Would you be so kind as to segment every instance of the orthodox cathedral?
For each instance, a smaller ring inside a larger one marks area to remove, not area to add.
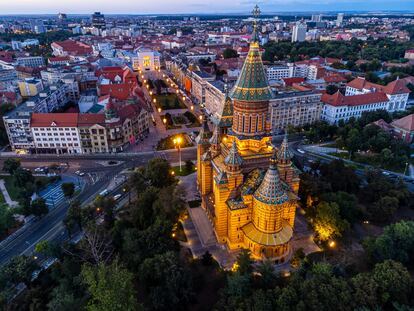
[[[205,121],[197,139],[197,182],[202,198],[202,205],[213,224],[218,242],[227,245],[230,250],[245,248],[250,249],[252,255],[256,260],[270,259],[277,263],[284,263],[291,254],[290,242],[292,238],[298,197],[299,172],[292,163],[292,155],[288,148],[287,135],[278,149],[272,146],[269,119],[269,100],[273,97],[261,58],[257,26],[255,22],[249,50],[240,75],[234,87],[227,96],[220,119],[215,122],[215,129],[211,132]],[[256,17],[260,10],[256,7],[253,13]]]

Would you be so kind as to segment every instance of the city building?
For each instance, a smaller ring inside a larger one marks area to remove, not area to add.
[[[19,66],[21,66],[33,68],[41,67],[45,66],[45,62],[43,57],[41,56],[30,56],[26,57],[18,57],[16,60],[16,64]]]
[[[52,42],[51,46],[53,53],[54,56],[71,56],[75,57],[80,56],[86,56],[91,55],[93,51],[92,47],[84,43],[78,41],[70,40],[64,40],[66,41]]]
[[[224,104],[226,96],[226,91],[228,87],[223,81],[219,80],[209,81],[205,84],[204,103],[206,112],[211,115],[214,115],[223,109],[222,105]]]
[[[409,144],[414,143],[414,114],[409,115],[397,120],[394,120],[390,125],[392,126],[394,134],[398,137],[404,141]]]
[[[137,78],[130,68],[126,67],[104,67],[104,68],[97,70],[95,74],[98,79],[96,87],[98,96],[110,95],[110,96],[120,100],[125,100],[129,98],[137,86]]]
[[[270,101],[269,109],[270,121],[270,126],[272,133],[277,134],[285,132],[289,126],[297,127],[301,127],[307,124],[311,124],[321,119],[322,107],[321,99],[322,93],[315,91],[306,91],[302,92],[288,92],[275,95]]]
[[[321,119],[326,121],[331,124],[336,124],[340,121],[348,121],[351,117],[356,118],[360,118],[363,112],[373,111],[382,109],[386,111],[389,106],[389,100],[386,94],[382,92],[377,92],[346,96],[339,92],[332,95],[326,94],[328,93],[323,94],[321,99],[323,106]]]
[[[108,134],[105,125],[105,114],[97,114],[87,113],[85,114],[79,114],[78,119],[78,127],[81,141],[82,153],[104,153],[109,152],[107,137]]]
[[[300,22],[298,22],[293,26],[292,31],[292,42],[304,42],[306,39],[307,24]]]
[[[27,102],[34,106],[34,112],[41,113],[49,113],[54,112],[66,106],[69,101],[67,94],[66,86],[61,80],[57,83],[46,87],[35,96],[29,98]]]
[[[292,238],[298,197],[297,196],[299,181],[298,173],[291,161],[292,155],[288,148],[287,137],[276,151],[271,145],[271,132],[267,122],[269,111],[269,102],[273,97],[261,59],[256,23],[250,41],[250,48],[239,78],[230,94],[233,105],[232,126],[225,135],[217,125],[212,134],[205,121],[197,139],[197,182],[202,198],[202,206],[212,221],[218,242],[224,244],[231,250],[243,248],[249,249],[253,258],[260,260],[268,259],[277,264],[288,261],[292,252],[290,242]]]
[[[148,48],[141,48],[137,50],[137,56],[132,58],[132,66],[134,71],[152,71],[160,69],[160,55],[159,53]]]
[[[30,123],[31,115],[35,108],[33,102],[26,102],[21,104],[11,111],[7,113],[3,116],[3,121],[8,138],[11,149],[18,153],[29,153],[33,150],[35,146],[31,132]]]
[[[339,13],[338,12],[337,17],[336,23],[337,27],[343,26],[342,25],[344,21],[344,13]]]
[[[104,29],[106,26],[105,16],[99,12],[95,12],[91,17],[91,21],[92,27],[94,27],[100,29]]]
[[[78,130],[78,113],[33,113],[31,116],[31,120],[30,125],[35,146],[36,153],[68,154],[78,154],[82,153],[79,131]]]
[[[18,86],[22,97],[29,97],[38,95],[44,88],[43,85],[42,80],[33,78],[29,78],[18,82]]]
[[[205,98],[206,86],[208,82],[212,82],[215,81],[215,76],[212,75],[206,72],[197,70],[198,71],[192,71],[190,72],[191,84],[191,95],[194,102],[198,104],[203,105],[205,104]]]
[[[414,49],[409,50],[405,51],[405,53],[404,58],[409,60],[414,61]]]
[[[14,41],[14,39],[11,43],[13,51],[14,50],[21,50],[28,47],[35,46],[39,46],[40,44],[38,39],[26,39],[26,40],[22,42],[20,41]]]
[[[406,79],[398,79],[393,81],[389,83],[385,86],[373,83],[370,82],[361,77],[359,77],[349,82],[346,86],[345,95],[348,96],[362,94],[373,93],[377,93],[377,92],[386,94],[388,101],[387,105],[385,109],[390,112],[396,111],[405,110],[408,101],[409,95],[411,91],[408,89]]]

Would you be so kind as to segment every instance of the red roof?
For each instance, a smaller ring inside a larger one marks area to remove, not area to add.
[[[104,124],[105,122],[105,115],[103,114],[95,114],[88,113],[84,114],[79,114],[78,118],[78,122],[79,126],[91,126],[97,124]]]
[[[68,62],[70,61],[70,57],[68,56],[62,56],[60,57],[51,57],[48,59],[50,63],[51,62]]]
[[[410,91],[406,86],[407,83],[402,79],[398,79],[393,81],[389,83],[385,86],[373,83],[370,82],[365,80],[365,78],[359,77],[347,83],[347,86],[360,90],[365,89],[371,89],[375,91],[382,92],[391,95],[410,93]]]
[[[391,125],[398,128],[403,129],[407,131],[414,131],[414,114],[410,114],[412,115],[409,115],[400,119],[396,120],[391,123]]]
[[[338,92],[332,95],[326,93],[322,95],[321,100],[324,103],[333,106],[356,106],[386,102],[389,100],[386,94],[381,92],[377,92],[364,94],[359,95],[345,96],[338,91]]]
[[[84,43],[72,40],[64,40],[66,41],[54,42],[53,41],[52,46],[58,48],[62,49],[65,52],[72,55],[87,55],[92,53],[92,47]]]
[[[302,77],[294,77],[290,78],[283,78],[283,80],[285,84],[285,85],[290,86],[294,84],[295,83],[301,83],[305,81],[306,80]]]
[[[57,127],[77,127],[78,121],[78,113],[33,113],[31,119],[31,127],[52,127],[50,126]]]

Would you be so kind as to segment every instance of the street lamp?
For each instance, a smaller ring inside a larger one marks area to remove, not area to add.
[[[192,109],[190,110],[194,110],[194,106],[192,104],[190,108]]]
[[[158,113],[161,113],[162,109],[161,111],[161,108],[158,108]]]
[[[182,139],[179,135],[177,138],[173,139],[173,142],[176,147],[177,147],[179,156],[179,160],[180,172],[182,172],[181,154],[181,147],[180,149],[181,145]]]
[[[167,122],[167,120],[164,116],[163,121],[163,123],[166,124]]]
[[[154,97],[153,102],[155,104],[157,102],[155,98]]]
[[[153,94],[153,92],[151,90],[150,93],[151,97]]]

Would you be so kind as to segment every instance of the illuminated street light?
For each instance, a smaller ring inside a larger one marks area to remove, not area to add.
[[[194,110],[194,106],[192,104],[190,108],[192,109],[190,110]]]
[[[151,97],[153,94],[153,92],[151,90],[150,93]]]
[[[329,242],[329,247],[333,248],[333,246],[334,248],[336,244],[335,241],[333,241],[333,240]]]
[[[166,124],[167,123],[167,119],[165,118],[163,118],[163,123]]]
[[[157,102],[155,98],[154,97],[153,102],[155,104]]]
[[[162,109],[160,108],[158,108],[158,113],[161,113]]]
[[[173,139],[173,142],[175,146],[177,146],[178,151],[179,155],[179,160],[180,172],[182,172],[182,168],[181,153],[181,145],[182,139],[179,135],[178,137]]]

